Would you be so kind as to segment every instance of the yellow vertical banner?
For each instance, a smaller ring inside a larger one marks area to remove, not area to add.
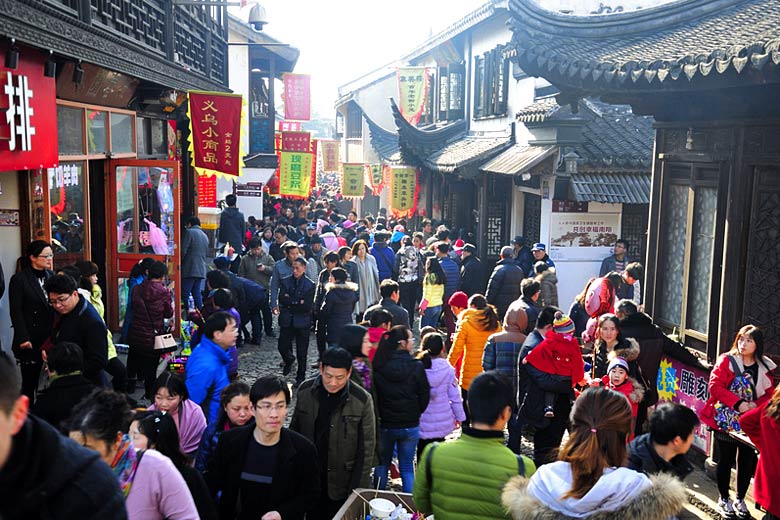
[[[409,215],[413,213],[416,208],[419,189],[417,178],[417,172],[416,168],[408,166],[391,167],[391,198],[390,202],[391,210],[395,215]]]
[[[309,152],[290,152],[282,151],[280,163],[280,196],[305,198],[309,196],[311,187],[311,179],[313,160],[313,154]]]
[[[364,165],[361,163],[344,163],[342,166],[342,185],[341,194],[345,197],[353,197],[362,198],[364,195]]]
[[[413,125],[417,124],[424,110],[426,98],[428,94],[428,81],[427,72],[425,67],[406,67],[397,69],[397,76],[399,92],[399,101],[398,105],[401,113],[408,122]]]

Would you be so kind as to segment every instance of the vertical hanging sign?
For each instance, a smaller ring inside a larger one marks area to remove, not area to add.
[[[339,142],[334,140],[323,140],[319,140],[322,153],[322,168],[323,172],[337,172],[339,164]]]
[[[397,74],[399,93],[399,109],[401,113],[408,122],[413,125],[417,124],[423,112],[428,91],[427,71],[425,67],[407,67],[398,69]]]
[[[283,75],[284,89],[283,97],[284,105],[285,119],[290,120],[310,120],[310,75],[286,73]]]
[[[194,92],[190,91],[188,117],[190,121],[190,149],[192,164],[199,175],[209,175],[218,174],[234,176],[240,176],[241,157],[239,152],[242,109],[242,96],[210,92]]]
[[[381,164],[371,164],[366,166],[366,174],[369,179],[373,195],[378,196],[380,195],[385,186],[385,167]]]
[[[417,172],[416,168],[407,166],[391,167],[391,198],[390,202],[391,210],[396,216],[409,215],[414,213],[416,207],[419,190],[417,179]]]
[[[351,197],[362,198],[364,195],[364,165],[361,163],[345,163],[343,165],[341,194],[345,197]]]
[[[308,152],[292,152],[282,151],[280,165],[280,187],[279,192],[282,197],[305,198],[309,196],[311,188],[311,181],[313,161],[312,153]]]

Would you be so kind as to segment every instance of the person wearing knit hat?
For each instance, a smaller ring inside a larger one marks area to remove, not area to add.
[[[572,386],[575,386],[585,378],[584,364],[578,341],[572,336],[575,329],[574,323],[568,315],[558,311],[554,315],[553,327],[546,335],[544,340],[532,350],[523,360],[523,364],[528,364],[540,371],[550,375],[570,377]],[[555,418],[554,403],[557,394],[550,392],[544,392],[544,418]]]
[[[644,387],[635,379],[629,376],[629,365],[627,359],[617,356],[612,358],[608,366],[607,373],[600,380],[596,379],[589,384],[592,386],[602,386],[623,394],[628,400],[631,407],[632,417],[632,421],[636,421],[639,403],[644,399]],[[632,425],[629,441],[634,439],[635,426]]]
[[[468,296],[465,292],[461,291],[457,291],[452,294],[448,301],[449,305],[456,317],[457,317],[460,312],[468,307]]]

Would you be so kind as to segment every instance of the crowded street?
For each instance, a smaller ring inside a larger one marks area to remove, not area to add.
[[[0,0],[0,520],[752,520],[780,520],[780,103],[780,2],[773,0],[425,0],[311,2],[304,0]]]

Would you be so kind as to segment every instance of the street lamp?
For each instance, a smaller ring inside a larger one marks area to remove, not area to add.
[[[565,171],[569,174],[573,174],[577,173],[577,163],[580,158],[578,154],[574,151],[570,151],[570,152],[564,155]]]

